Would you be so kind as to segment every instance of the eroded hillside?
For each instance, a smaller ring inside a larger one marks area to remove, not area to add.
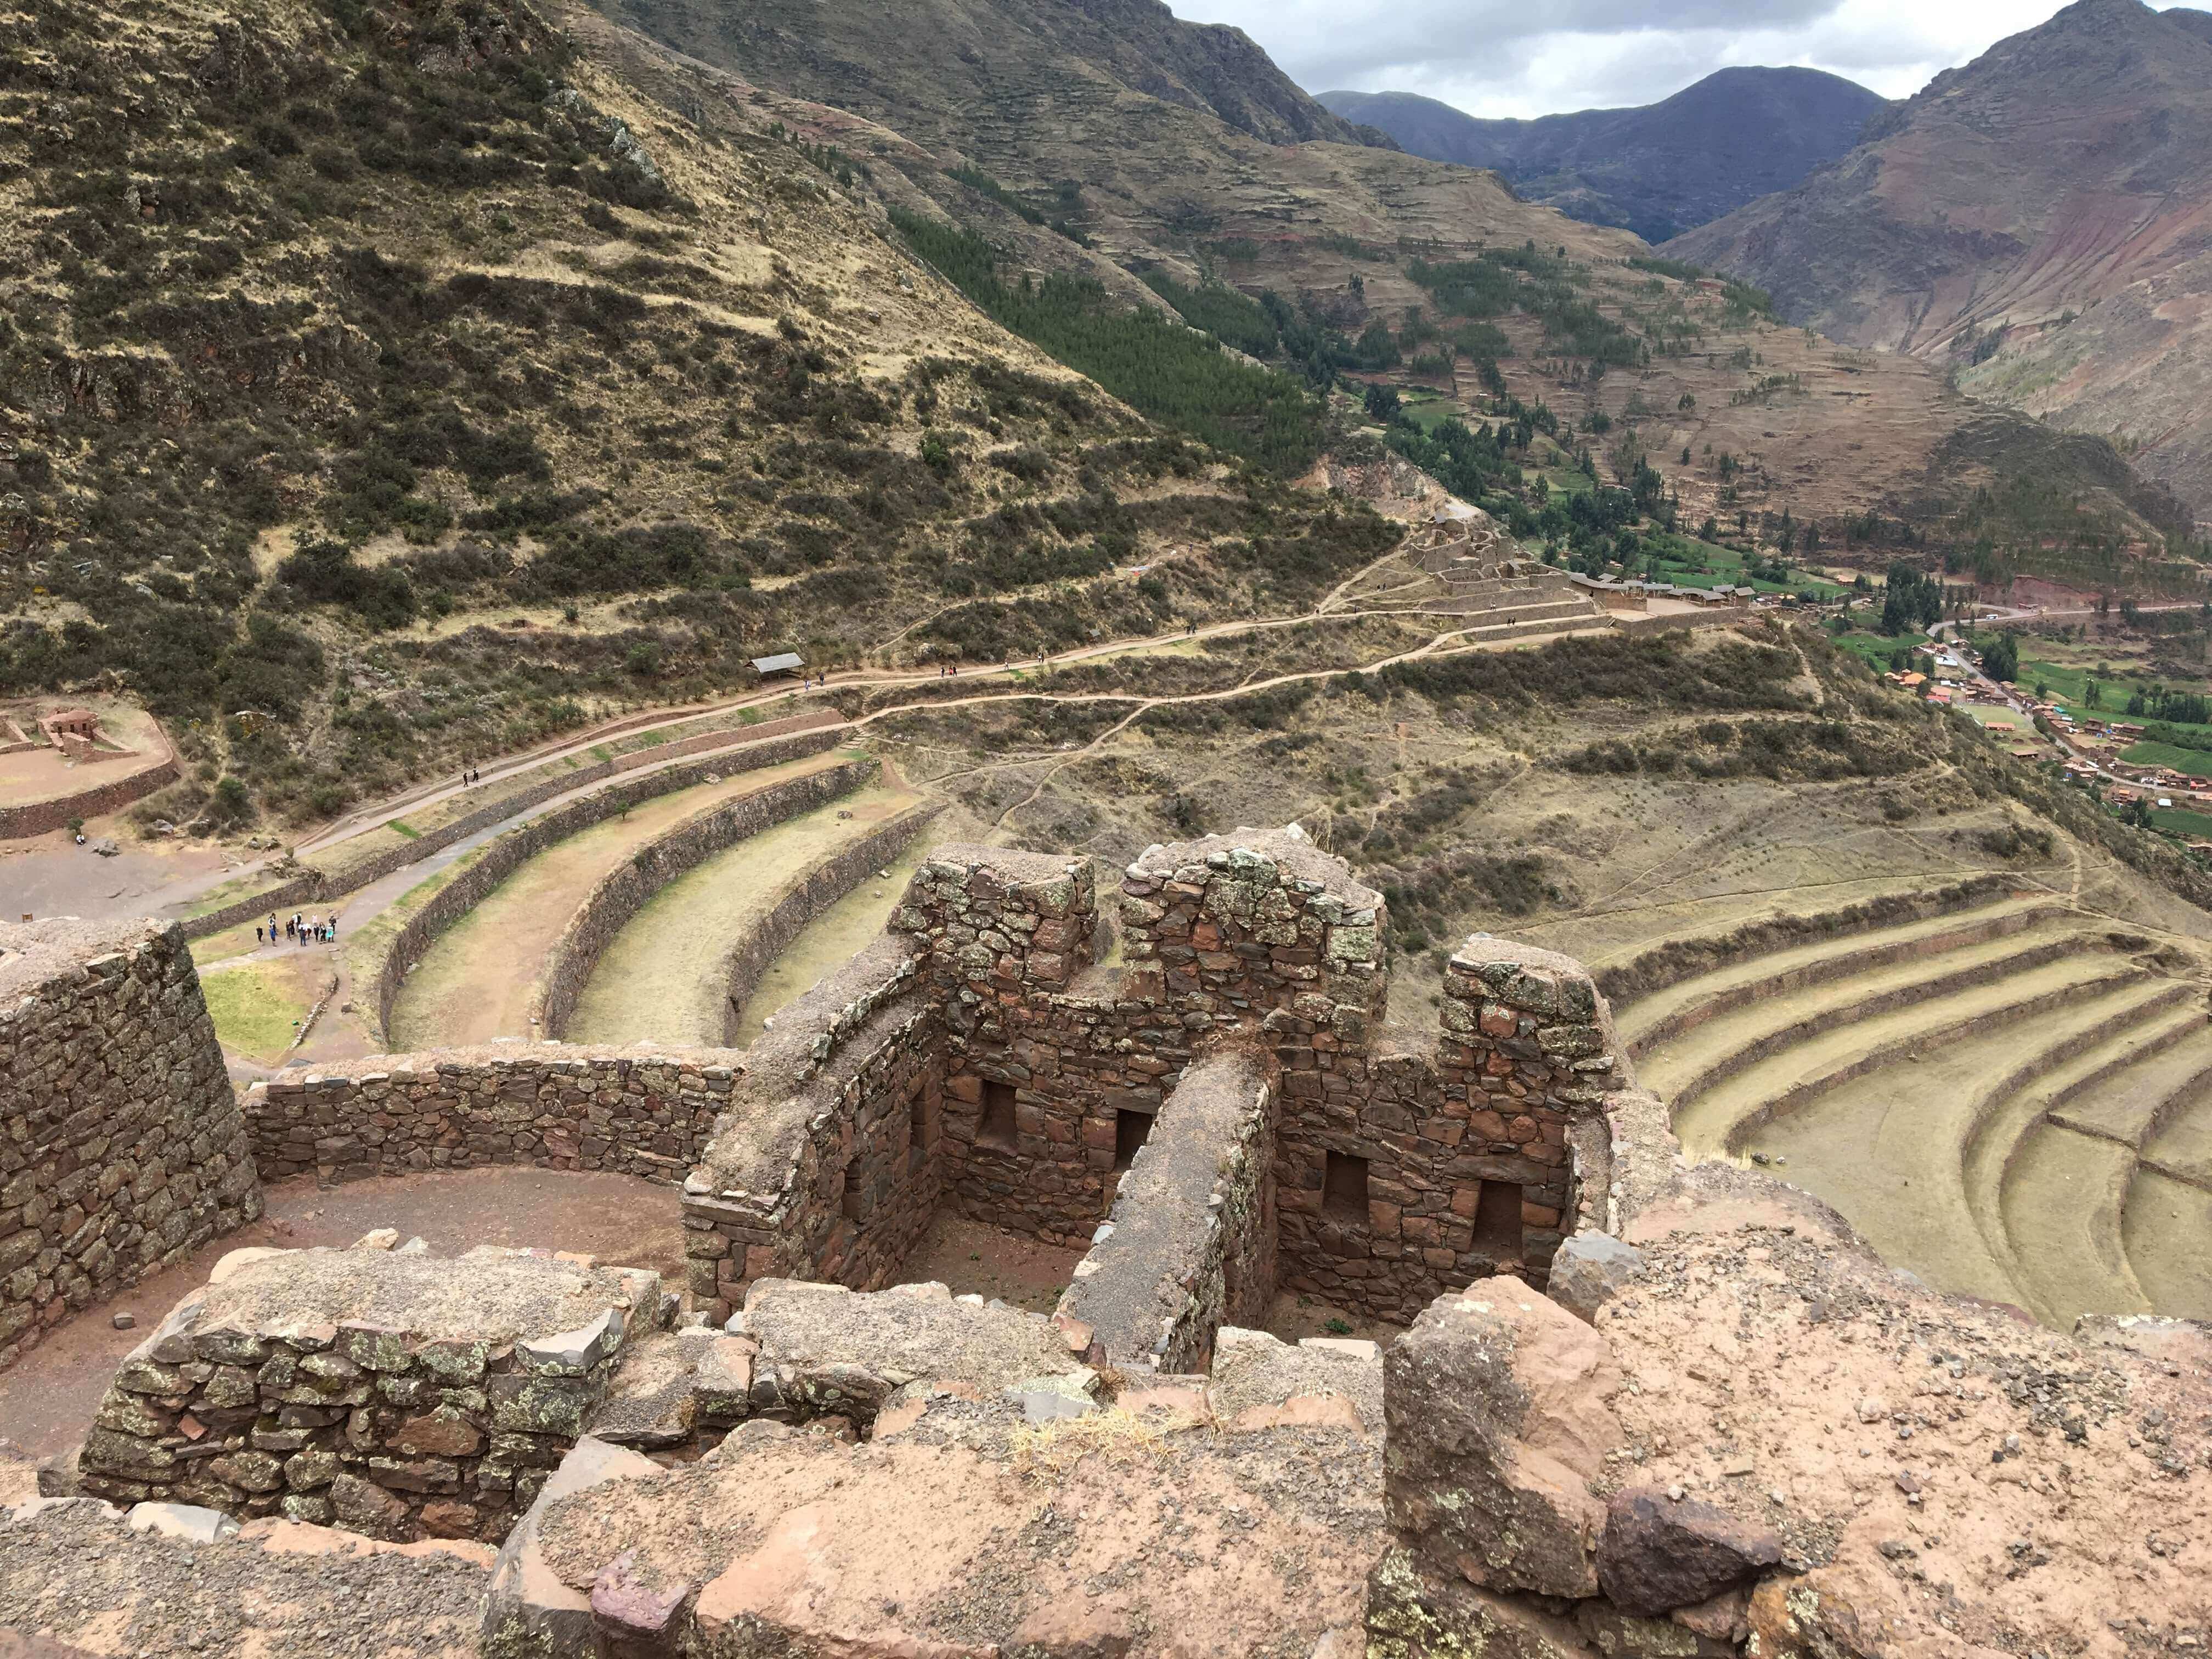
[[[193,772],[168,814],[191,817],[223,774],[246,785],[216,797],[218,816],[250,811],[252,796],[295,816],[325,815],[404,777],[568,726],[611,704],[670,702],[740,679],[747,657],[793,647],[833,664],[984,596],[1085,580],[1164,550],[1181,555],[1146,583],[1063,586],[1054,616],[1060,634],[1140,632],[1323,583],[1387,545],[1390,533],[1160,433],[981,316],[892,239],[852,157],[797,142],[771,109],[612,30],[578,48],[526,7],[388,9],[267,0],[212,18],[188,7],[40,4],[10,20],[17,41],[0,76],[0,231],[11,258],[0,332],[1,689],[119,684],[169,717]],[[957,631],[975,650],[1024,650],[1044,641],[969,619]]]
[[[2022,566],[2079,576],[2076,543],[2094,540],[2100,572],[2188,527],[2178,502],[2139,483],[2101,442],[2065,443],[2012,410],[1959,395],[1941,370],[1915,358],[1841,350],[1769,314],[1759,297],[1650,256],[1642,241],[1520,199],[1494,173],[1336,140],[1318,103],[1304,133],[1239,118],[1245,103],[1282,97],[1281,79],[1262,57],[1237,59],[1250,96],[1205,102],[1162,86],[1083,28],[1046,27],[1061,9],[942,0],[891,14],[836,0],[775,0],[733,19],[724,9],[675,0],[644,6],[608,3],[605,13],[758,87],[831,106],[811,129],[899,172],[947,218],[1008,251],[1008,266],[1086,277],[1129,303],[1168,307],[1237,348],[1323,386],[1344,374],[1448,398],[1451,413],[1495,416],[1500,393],[1591,427],[1595,466],[1623,486],[1648,459],[1698,520],[1821,526],[1832,547],[1855,521],[1879,550],[1924,538],[1967,546],[1986,537],[2020,550]],[[1425,281],[1422,270],[1524,252],[1545,265],[1469,287]]]

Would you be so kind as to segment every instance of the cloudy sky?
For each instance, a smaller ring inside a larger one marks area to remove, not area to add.
[[[2001,37],[2041,23],[2059,9],[2059,0],[1169,0],[1176,15],[1194,21],[1237,24],[1308,91],[1395,89],[1421,93],[1484,117],[1516,117],[1654,101],[1727,64],[1808,65],[1841,74],[1892,98],[1910,95],[1941,69],[1968,61]]]

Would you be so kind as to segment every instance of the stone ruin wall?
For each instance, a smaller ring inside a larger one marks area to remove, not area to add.
[[[1443,1291],[1505,1271],[1540,1279],[1565,1232],[1603,1205],[1611,1160],[1604,1103],[1624,1079],[1613,1030],[1587,973],[1565,957],[1478,938],[1452,959],[1439,1031],[1426,1038],[1381,1025],[1389,920],[1378,899],[1299,837],[1277,834],[1155,849],[1127,871],[1122,891],[1123,960],[1094,961],[1101,927],[1086,862],[994,848],[941,847],[918,872],[889,933],[842,975],[784,1013],[753,1054],[731,1124],[687,1183],[685,1203],[693,1293],[726,1315],[763,1277],[818,1278],[863,1289],[887,1284],[939,1197],[969,1216],[1062,1244],[1094,1245],[1125,1177],[1115,1156],[1123,1114],[1159,1115],[1187,1068],[1229,1044],[1249,1053],[1277,1100],[1259,1146],[1279,1282],[1378,1317],[1410,1319]],[[1213,1308],[1216,1271],[1179,1241],[1153,1269]],[[1195,1314],[1170,1343],[1180,1352],[1204,1352],[1223,1312]],[[1158,1328],[1117,1359],[1158,1364]],[[1173,1118],[1156,1118],[1153,1133],[1182,1134]]]
[[[252,1084],[244,1102],[255,1158],[267,1180],[313,1174],[321,1183],[497,1164],[526,1164],[557,1170],[606,1171],[674,1184],[702,1157],[747,1058],[742,1052],[698,1049],[592,1051],[548,1042],[356,1060],[299,1078],[289,1075]]]
[[[0,927],[0,1369],[10,1364],[71,1312],[112,1296],[261,1214],[261,1194],[246,1129],[229,1084],[183,933],[176,926],[55,922]]]
[[[1210,1370],[1216,1334],[1224,1325],[1252,1328],[1265,1323],[1274,1290],[1277,1223],[1273,1152],[1279,1096],[1262,1058],[1231,1052],[1194,1065],[1176,1085],[1121,1181],[1113,1211],[1058,1304],[1057,1316],[1069,1338],[1100,1359],[1146,1366],[1159,1373],[1188,1375]]]
[[[688,1283],[696,1304],[719,1321],[743,1305],[748,1287],[767,1278],[804,1279],[870,1290],[896,1282],[905,1256],[928,1226],[942,1193],[944,1012],[921,988],[918,962],[903,939],[887,934],[782,1014],[746,1054],[747,1071],[731,1113],[683,1187]]]
[[[382,1250],[240,1250],[218,1266],[216,1278],[182,1300],[120,1366],[78,1458],[82,1489],[112,1502],[191,1504],[244,1519],[271,1515],[397,1540],[424,1536],[501,1540],[604,1402],[628,1346],[663,1322],[659,1277],[648,1270],[600,1268],[583,1258],[483,1246],[454,1261]],[[289,1280],[317,1276],[340,1261],[346,1291],[371,1301],[392,1323],[328,1317],[342,1297],[313,1297],[301,1312],[284,1293]],[[514,1329],[506,1298],[526,1307],[551,1304],[585,1321],[568,1330]],[[468,1309],[457,1322],[440,1303],[452,1299]]]
[[[683,1184],[690,1285],[702,1307],[726,1317],[762,1278],[807,1278],[871,1289],[892,1283],[939,1204],[1057,1243],[1090,1247],[1115,1208],[1123,1115],[1158,1115],[1189,1066],[1235,1047],[1268,1084],[1266,1127],[1238,1133],[1253,1180],[1221,1191],[1240,1228],[1222,1261],[1176,1243],[1158,1272],[1188,1299],[1160,1313],[1176,1354],[1204,1353],[1220,1321],[1254,1317],[1263,1279],[1380,1317],[1409,1318],[1443,1290],[1505,1269],[1540,1277],[1577,1202],[1577,1164],[1604,1161],[1601,1103],[1618,1082],[1612,1038],[1586,975],[1566,960],[1478,939],[1453,960],[1440,1032],[1428,1040],[1381,1026],[1389,921],[1378,899],[1292,831],[1156,848],[1124,873],[1121,961],[1093,960],[1105,934],[1086,862],[997,849],[940,848],[916,875],[890,930],[847,969],[789,1010],[750,1051],[595,1051],[553,1043],[375,1059],[253,1085],[243,1115],[253,1158],[270,1179],[312,1173],[324,1182],[496,1163],[604,1170]],[[1504,1234],[1480,1205],[1485,1182],[1518,1198]],[[1162,1364],[1154,1329],[1117,1358]],[[1329,1172],[1339,1162],[1358,1171],[1356,1203]],[[220,1061],[208,1030],[195,1063],[212,1076]]]

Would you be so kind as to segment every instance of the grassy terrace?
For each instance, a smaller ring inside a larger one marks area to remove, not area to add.
[[[1917,633],[1887,635],[1856,629],[1831,637],[1834,646],[1860,658],[1878,672],[1890,672],[1897,652],[1925,646],[1930,642],[1927,635]]]
[[[1794,572],[1788,582],[1749,577],[1744,573],[1751,562],[1744,553],[1724,546],[1677,534],[1650,538],[1661,550],[1661,579],[1680,586],[1702,588],[1748,585],[1762,593],[1810,592],[1824,599],[1833,599],[1844,591],[1838,584],[1807,573]]]
[[[584,750],[551,758],[493,782],[405,811],[386,823],[307,856],[301,862],[339,881],[368,861],[491,806],[596,764],[714,732],[738,730],[798,711],[796,697],[786,699],[788,707],[745,707],[678,725],[625,733]],[[266,872],[252,872],[232,879],[203,895],[186,912],[187,917],[207,915],[273,883]]]

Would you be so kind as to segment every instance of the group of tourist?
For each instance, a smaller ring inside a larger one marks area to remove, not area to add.
[[[283,934],[300,945],[335,942],[337,932],[337,917],[334,915],[325,918],[311,920],[296,913],[283,923]],[[278,917],[271,912],[265,925],[256,925],[257,945],[274,945],[278,936]]]

